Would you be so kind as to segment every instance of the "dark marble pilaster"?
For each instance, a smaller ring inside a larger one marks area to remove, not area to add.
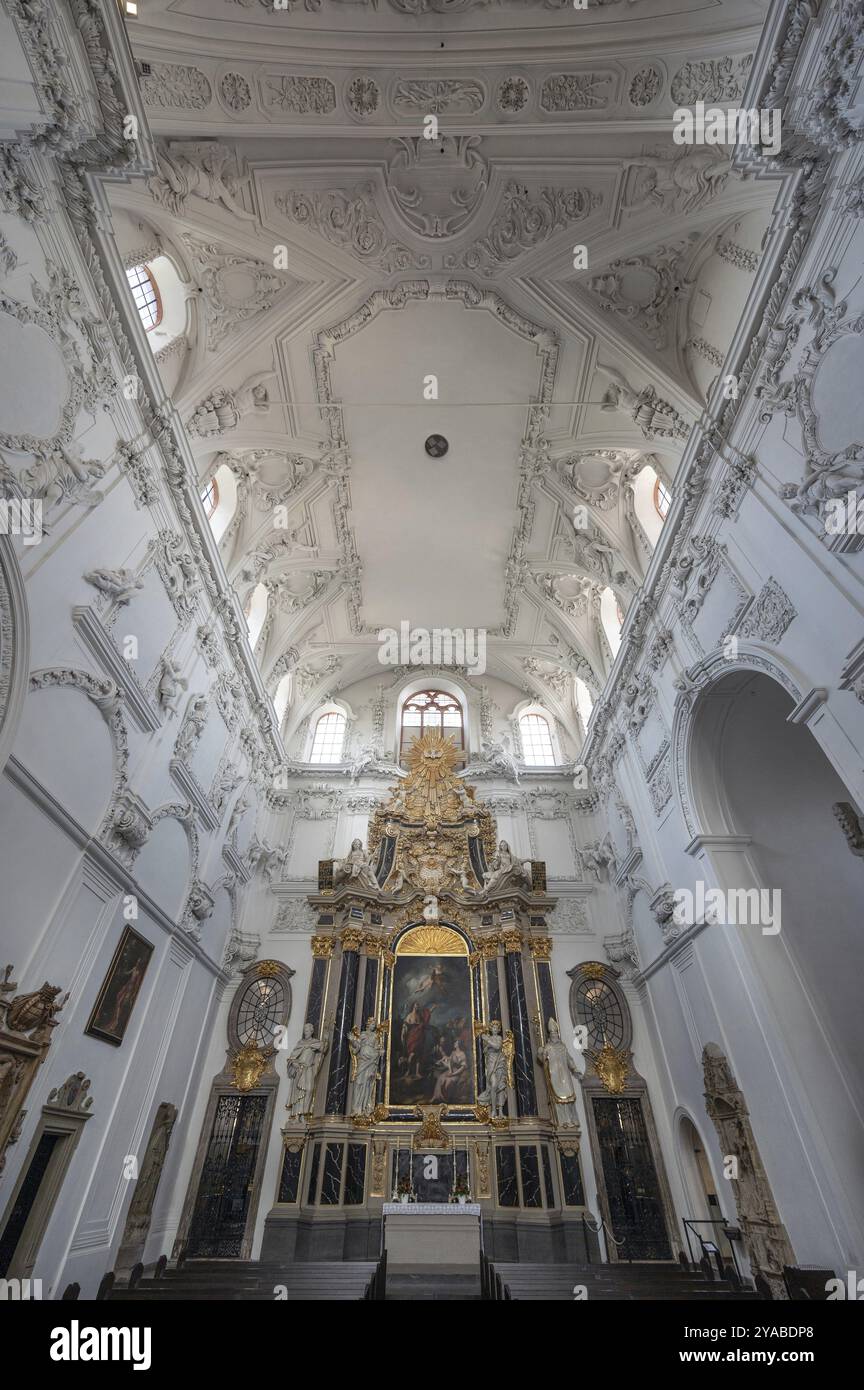
[[[327,1143],[325,1153],[325,1159],[321,1190],[320,1204],[328,1206],[339,1205],[341,1190],[343,1143]]]
[[[506,951],[505,962],[510,1022],[514,1037],[514,1075],[518,1115],[523,1116],[533,1116],[537,1114],[537,1103],[525,986],[520,949],[514,943],[512,947],[505,942]]]
[[[367,1148],[366,1143],[348,1143],[344,1201],[344,1205],[363,1205],[364,1200],[366,1160]]]
[[[348,1046],[348,1033],[354,1024],[360,958],[357,949],[343,949],[339,991],[333,1027],[333,1039],[325,1106],[325,1113],[335,1115],[343,1115],[347,1108],[350,1073],[350,1054]]]
[[[551,1208],[556,1205],[555,1201],[549,1144],[542,1144],[541,1149],[544,1183],[546,1207]]]
[[[365,960],[365,972],[361,1016],[362,1024],[365,1028],[365,1021],[371,1016],[377,1017],[376,1012],[377,985],[379,965],[377,955],[366,955]]]
[[[312,1153],[309,1170],[309,1178],[307,1192],[307,1204],[314,1205],[316,1201],[316,1192],[320,1160],[321,1146],[320,1142],[316,1142],[313,1148]]]
[[[515,1146],[509,1145],[495,1147],[498,1206],[503,1207],[519,1207],[519,1197],[516,1170]]]
[[[584,1198],[579,1158],[576,1152],[560,1152],[560,1158],[564,1204],[568,1206],[584,1206]]]
[[[317,955],[314,960],[307,999],[305,1022],[312,1025],[315,1036],[319,1036],[322,1022],[328,965],[328,959]]]
[[[300,1144],[292,1149],[287,1147],[283,1150],[283,1160],[280,1178],[277,1201],[281,1204],[292,1204],[297,1202],[299,1194],[299,1188],[303,1149]]]
[[[519,1158],[522,1187],[522,1203],[525,1208],[537,1208],[542,1207],[542,1199],[540,1183],[540,1171],[537,1150],[535,1145],[519,1146]]]
[[[547,1033],[549,1019],[553,1018],[560,1023],[557,1013],[550,964],[548,960],[540,960],[535,957],[536,974],[539,998],[539,1003],[544,1039]]]

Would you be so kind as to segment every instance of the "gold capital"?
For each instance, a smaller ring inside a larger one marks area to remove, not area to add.
[[[529,940],[529,945],[532,957],[538,961],[549,961],[553,947],[553,943],[551,937],[537,937]]]

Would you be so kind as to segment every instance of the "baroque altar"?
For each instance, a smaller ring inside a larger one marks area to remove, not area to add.
[[[311,943],[313,962],[302,1037],[287,1059],[290,1091],[276,1199],[266,1221],[261,1258],[342,1259],[378,1257],[385,1203],[480,1204],[487,1254],[503,1259],[583,1259],[588,1252],[575,1099],[555,996],[546,921],[556,902],[547,894],[544,863],[520,858],[497,834],[494,816],[453,768],[459,755],[450,741],[434,731],[415,741],[408,756],[408,773],[370,817],[367,846],[356,838],[343,857],[319,863],[319,891],[308,898],[318,922]]]

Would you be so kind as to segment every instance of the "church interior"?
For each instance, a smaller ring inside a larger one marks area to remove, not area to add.
[[[0,1285],[50,1301],[158,1304],[212,1299],[691,1300],[735,1306],[864,1296],[864,1017],[859,1002],[864,953],[864,10],[854,0],[0,0]]]

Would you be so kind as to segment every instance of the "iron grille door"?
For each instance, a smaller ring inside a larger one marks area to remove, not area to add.
[[[616,1241],[626,1242],[618,1248],[618,1259],[655,1260],[671,1259],[671,1251],[664,1217],[659,1184],[639,1098],[616,1098],[594,1097],[593,1107],[612,1231]]]
[[[240,1256],[246,1225],[267,1100],[263,1095],[222,1095],[218,1099],[211,1135],[202,1170],[188,1244],[188,1254],[192,1257],[227,1258]]]

